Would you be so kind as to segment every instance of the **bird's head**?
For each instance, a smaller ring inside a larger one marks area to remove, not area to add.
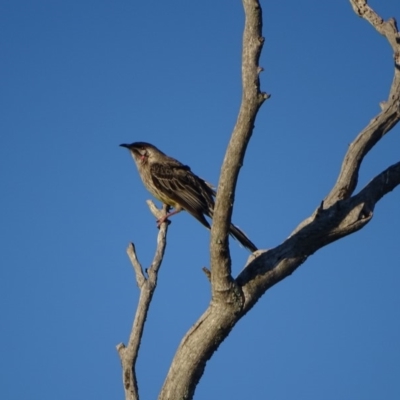
[[[161,153],[156,147],[148,143],[144,142],[135,142],[131,144],[121,144],[120,146],[128,149],[137,164],[142,164],[157,157],[157,155]]]

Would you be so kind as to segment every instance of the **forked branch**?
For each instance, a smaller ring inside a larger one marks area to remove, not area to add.
[[[137,284],[140,290],[140,295],[129,339],[127,347],[123,343],[117,344],[117,350],[119,354],[123,371],[123,381],[126,400],[139,400],[139,395],[135,367],[143,333],[144,327],[151,302],[157,283],[158,272],[161,266],[166,245],[166,237],[168,226],[168,221],[161,224],[157,239],[157,245],[156,252],[150,267],[144,272],[137,256],[133,242],[128,245],[127,252],[135,272]],[[167,206],[164,206],[162,211],[157,209],[153,202],[148,201],[149,208],[155,217],[159,219],[167,213]]]
[[[184,337],[177,351],[159,397],[160,400],[183,399],[191,399],[194,393],[195,388],[204,370],[207,361],[232,328],[240,313],[243,303],[241,293],[231,275],[231,262],[228,245],[228,234],[234,200],[234,196],[238,175],[243,162],[246,149],[252,133],[257,113],[263,102],[270,96],[260,90],[259,74],[262,70],[259,65],[259,59],[264,41],[262,34],[262,11],[258,0],[242,0],[245,13],[245,24],[243,38],[242,63],[242,100],[238,118],[231,137],[222,166],[218,188],[211,232],[211,269],[212,301],[210,306],[203,315]]]
[[[258,0],[243,0],[246,18],[243,40],[242,67],[243,97],[237,121],[222,166],[211,234],[211,274],[206,272],[212,283],[212,300],[208,308],[181,341],[159,396],[159,400],[183,399],[190,400],[203,373],[207,362],[238,321],[250,310],[265,291],[292,273],[311,255],[326,245],[361,229],[372,219],[375,206],[382,197],[400,184],[400,162],[391,166],[371,180],[358,194],[354,194],[357,185],[359,169],[365,156],[385,134],[395,126],[400,118],[400,39],[395,20],[384,21],[368,5],[366,1],[349,0],[356,13],[372,24],[377,31],[385,36],[393,49],[395,62],[394,77],[387,101],[382,106],[382,111],[367,125],[350,146],[344,158],[339,176],[332,190],[311,216],[300,224],[283,244],[264,252],[256,252],[237,278],[233,279],[231,275],[231,262],[228,245],[228,233],[237,179],[253,129],[256,116],[261,105],[270,96],[260,91],[259,74],[261,70],[258,64],[263,43],[261,7]],[[122,363],[126,400],[138,399],[135,365],[145,321],[157,280],[157,275],[165,247],[166,224],[161,224],[156,255],[146,277],[136,256],[133,244],[129,247],[128,252],[136,274],[136,279],[141,292],[130,338],[127,347],[121,344],[117,347]]]
[[[266,290],[292,273],[311,255],[324,246],[361,229],[372,219],[375,205],[386,194],[400,184],[400,163],[394,164],[377,176],[357,194],[353,195],[358,179],[358,172],[363,159],[372,148],[400,119],[399,35],[394,20],[384,21],[369,8],[365,1],[350,0],[357,14],[368,20],[378,31],[386,36],[394,50],[396,63],[393,81],[388,100],[383,106],[383,110],[358,136],[350,147],[344,159],[339,177],[332,191],[311,216],[297,227],[290,237],[276,248],[254,254],[244,269],[234,281],[231,276],[230,258],[227,242],[227,237],[237,177],[252,130],[257,111],[267,96],[260,93],[258,75],[258,60],[263,41],[261,34],[261,9],[257,0],[243,0],[246,16],[242,63],[243,91],[242,103],[238,118],[223,164],[218,190],[212,234],[211,253],[212,261],[211,278],[213,289],[213,298],[209,307],[181,341],[160,394],[159,400],[176,399],[192,399],[195,388],[203,373],[206,363],[242,316],[250,310]]]
[[[396,125],[399,120],[400,114],[400,37],[395,19],[392,18],[385,21],[369,6],[365,0],[349,0],[356,14],[365,19],[381,34],[385,36],[392,48],[394,53],[394,77],[387,101],[382,104],[382,111],[374,118],[370,122],[357,137],[349,147],[344,159],[340,173],[336,183],[324,202],[325,206],[329,207],[338,200],[345,199],[352,195],[357,185],[359,170],[362,162],[367,153],[373,148],[380,139]]]
[[[242,312],[246,313],[267,290],[291,274],[311,255],[323,247],[363,228],[372,219],[375,206],[380,199],[400,184],[400,161],[379,174],[371,181],[356,195],[336,203],[329,208],[325,209],[280,245],[256,258],[241,272],[237,279],[238,286],[242,288],[246,301]]]

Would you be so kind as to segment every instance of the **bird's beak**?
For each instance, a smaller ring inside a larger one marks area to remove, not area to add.
[[[128,148],[129,150],[129,145],[127,144],[121,144],[118,146]]]

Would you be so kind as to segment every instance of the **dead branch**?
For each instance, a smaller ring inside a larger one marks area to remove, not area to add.
[[[326,207],[328,207],[338,200],[345,199],[352,195],[357,185],[359,169],[363,160],[366,155],[376,144],[380,139],[396,125],[399,120],[400,114],[400,71],[398,61],[400,53],[400,36],[396,25],[396,21],[392,18],[385,21],[371,9],[365,0],[349,0],[356,14],[365,19],[380,33],[386,37],[393,50],[395,63],[394,76],[390,91],[389,96],[383,107],[381,112],[374,118],[370,122],[365,128],[350,145],[343,161],[341,170],[339,176],[335,185],[324,201]]]
[[[262,36],[262,11],[258,0],[243,0],[245,15],[245,24],[243,38],[242,65],[242,101],[237,121],[222,165],[211,232],[211,277],[213,301],[208,309],[183,339],[174,358],[160,395],[158,399],[191,399],[195,388],[204,370],[207,361],[234,325],[232,317],[239,315],[244,300],[242,295],[231,275],[231,261],[228,244],[228,234],[234,200],[234,195],[239,171],[243,161],[246,149],[252,133],[257,112],[269,95],[260,91],[259,75],[262,70],[258,64],[264,40]]]
[[[149,277],[146,278],[141,265],[138,259],[133,242],[129,244],[127,250],[128,257],[130,258],[135,273],[137,284],[140,290],[140,295],[129,339],[127,347],[122,342],[116,346],[122,364],[123,374],[123,381],[126,400],[139,400],[139,395],[135,367],[145,324],[148,312],[157,283],[158,272],[161,266],[166,245],[166,236],[168,228],[168,221],[161,224],[157,239],[157,248],[151,265],[146,272]],[[164,206],[162,211],[157,209],[153,202],[149,200],[148,204],[151,211],[158,220],[167,213],[167,206]]]
[[[214,297],[219,294],[223,295],[231,288],[233,281],[231,274],[231,262],[228,244],[228,235],[234,200],[234,195],[239,172],[242,165],[247,145],[253,132],[254,122],[259,109],[265,100],[269,98],[268,94],[261,92],[260,87],[259,75],[262,70],[258,64],[264,41],[262,34],[262,11],[258,0],[243,0],[245,15],[245,24],[243,36],[242,65],[242,101],[237,120],[223,161],[217,193],[211,235],[211,253],[212,291]]]
[[[261,34],[261,9],[257,0],[243,0],[246,17],[242,62],[243,92],[242,103],[237,122],[222,167],[211,237],[211,278],[213,290],[213,298],[208,308],[181,341],[158,399],[192,399],[195,388],[204,371],[206,363],[242,316],[249,311],[266,290],[292,273],[311,255],[324,246],[361,229],[372,219],[375,205],[386,194],[400,184],[400,163],[395,164],[378,175],[357,194],[353,195],[357,182],[359,169],[364,157],[381,138],[394,127],[400,117],[399,107],[400,95],[399,72],[399,36],[394,20],[384,21],[368,7],[365,1],[349,0],[358,14],[368,20],[379,32],[385,35],[395,51],[396,69],[388,100],[382,107],[383,111],[361,132],[352,144],[344,159],[340,175],[332,191],[311,216],[297,227],[290,237],[277,247],[264,252],[260,251],[253,254],[245,268],[234,281],[231,276],[230,259],[227,238],[237,177],[252,130],[258,109],[268,96],[260,92],[258,59],[261,51],[263,40]]]
[[[246,300],[243,311],[246,313],[267,290],[291,274],[311,255],[323,247],[363,228],[372,219],[375,206],[380,199],[400,184],[400,161],[379,174],[356,195],[352,197],[337,203],[324,211],[320,216],[304,226],[279,246],[259,256],[246,267],[237,278],[237,283],[242,289]]]

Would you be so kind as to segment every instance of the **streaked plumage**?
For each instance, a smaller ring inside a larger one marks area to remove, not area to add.
[[[143,142],[137,142],[130,144],[121,144],[121,146],[129,149],[137,167],[141,178],[145,186],[153,196],[162,202],[174,208],[174,211],[158,222],[160,224],[167,218],[183,210],[187,211],[206,227],[210,230],[210,225],[203,215],[206,215],[211,218],[213,217],[215,191],[211,185],[193,173],[189,167],[168,156],[151,144]],[[257,248],[238,227],[232,224],[230,225],[230,234],[240,242],[245,247],[254,252]]]

